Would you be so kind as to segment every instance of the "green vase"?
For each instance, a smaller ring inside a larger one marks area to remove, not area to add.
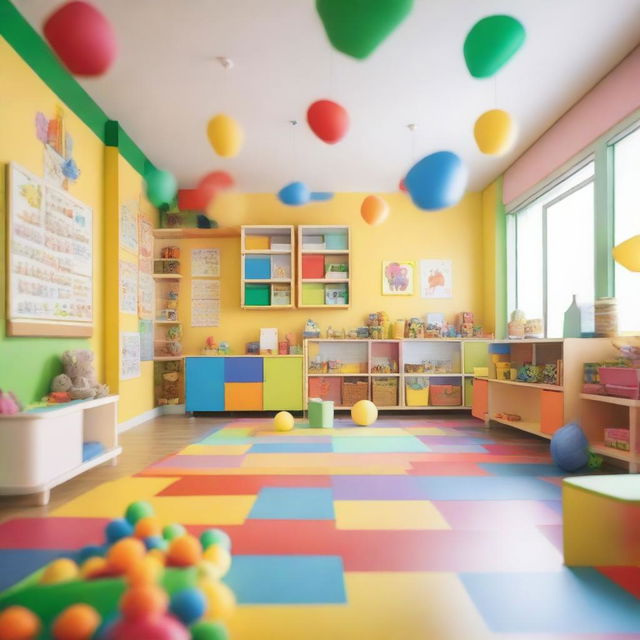
[[[564,314],[563,337],[568,338],[579,338],[581,335],[581,313],[576,300],[576,296],[574,293],[572,302]]]

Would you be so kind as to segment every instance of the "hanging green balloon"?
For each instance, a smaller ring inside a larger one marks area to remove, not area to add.
[[[341,52],[358,59],[363,59],[369,56],[393,31],[406,17],[412,9],[413,0],[316,0],[316,9],[324,25],[325,30],[330,41],[334,48]]]
[[[493,15],[482,19],[475,24],[469,32],[464,43],[464,57],[469,71],[472,76],[478,78],[486,78],[495,74],[520,48],[526,39],[526,32],[524,26],[515,18],[505,15]]]
[[[147,199],[156,207],[160,207],[164,205],[170,205],[173,201],[177,192],[177,183],[175,178],[170,172],[158,170],[159,169],[151,168],[145,171],[146,193]]]

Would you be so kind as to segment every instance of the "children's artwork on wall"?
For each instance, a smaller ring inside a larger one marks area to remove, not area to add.
[[[128,261],[120,260],[119,267],[120,294],[119,299],[120,312],[137,315],[138,311],[138,274],[137,265]]]
[[[191,273],[192,277],[207,277],[220,278],[220,250],[215,247],[210,249],[193,249],[191,253]]]
[[[215,300],[198,299],[200,300],[192,300],[191,311],[191,327],[215,327],[219,326],[220,320],[220,300]]]
[[[200,279],[191,281],[192,289],[192,299],[201,299],[220,300],[220,281],[211,279]]]
[[[153,332],[153,325],[151,320],[139,319],[138,323],[140,339],[140,361],[152,361],[154,357]]]
[[[452,260],[420,260],[421,282],[421,296],[424,298],[452,298]]]
[[[36,112],[35,121],[36,137],[44,144],[44,170],[43,174],[45,183],[67,190],[69,181],[75,181],[80,176],[80,171],[73,158],[74,141],[69,133],[64,131],[63,110],[59,106],[54,117],[49,119],[41,112]]]
[[[382,295],[414,295],[414,272],[415,262],[387,261],[382,261]]]
[[[123,380],[140,377],[141,344],[140,333],[136,332],[120,332],[120,378]]]
[[[151,318],[153,314],[154,296],[154,283],[153,276],[148,273],[140,272],[138,279],[138,316],[143,319]]]
[[[120,207],[120,247],[137,255],[138,252],[138,203],[135,199],[124,203]]]
[[[153,225],[147,220],[141,217],[139,219],[139,257],[151,261],[153,256]]]

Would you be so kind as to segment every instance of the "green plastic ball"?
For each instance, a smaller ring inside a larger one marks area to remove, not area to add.
[[[154,516],[155,514],[154,510],[151,504],[145,501],[137,501],[130,504],[127,508],[125,514],[126,519],[133,527],[142,518]]]
[[[164,527],[162,531],[162,535],[165,540],[170,541],[176,538],[186,534],[187,532],[184,526],[178,523],[172,523]]]
[[[201,533],[200,540],[201,544],[204,550],[215,544],[220,545],[228,551],[231,552],[231,539],[225,532],[219,529],[208,529]]]
[[[227,629],[223,624],[218,622],[201,621],[194,624],[190,627],[191,639],[194,640],[228,640],[229,636]]]

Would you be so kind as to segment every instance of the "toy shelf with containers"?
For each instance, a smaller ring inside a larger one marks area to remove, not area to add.
[[[343,340],[310,338],[305,341],[305,406],[309,398],[316,397],[333,401],[336,409],[348,409],[360,399],[370,399],[380,409],[434,410],[445,409],[470,409],[472,404],[474,370],[487,367],[488,340],[420,339],[363,339]]]
[[[352,294],[351,280],[352,276],[351,265],[351,240],[349,227],[337,225],[330,226],[300,225],[298,229],[297,253],[298,257],[298,308],[321,308],[344,309],[349,308]]]
[[[294,251],[294,227],[290,225],[279,225],[273,226],[256,225],[241,227],[241,309],[280,309],[293,307]]]

